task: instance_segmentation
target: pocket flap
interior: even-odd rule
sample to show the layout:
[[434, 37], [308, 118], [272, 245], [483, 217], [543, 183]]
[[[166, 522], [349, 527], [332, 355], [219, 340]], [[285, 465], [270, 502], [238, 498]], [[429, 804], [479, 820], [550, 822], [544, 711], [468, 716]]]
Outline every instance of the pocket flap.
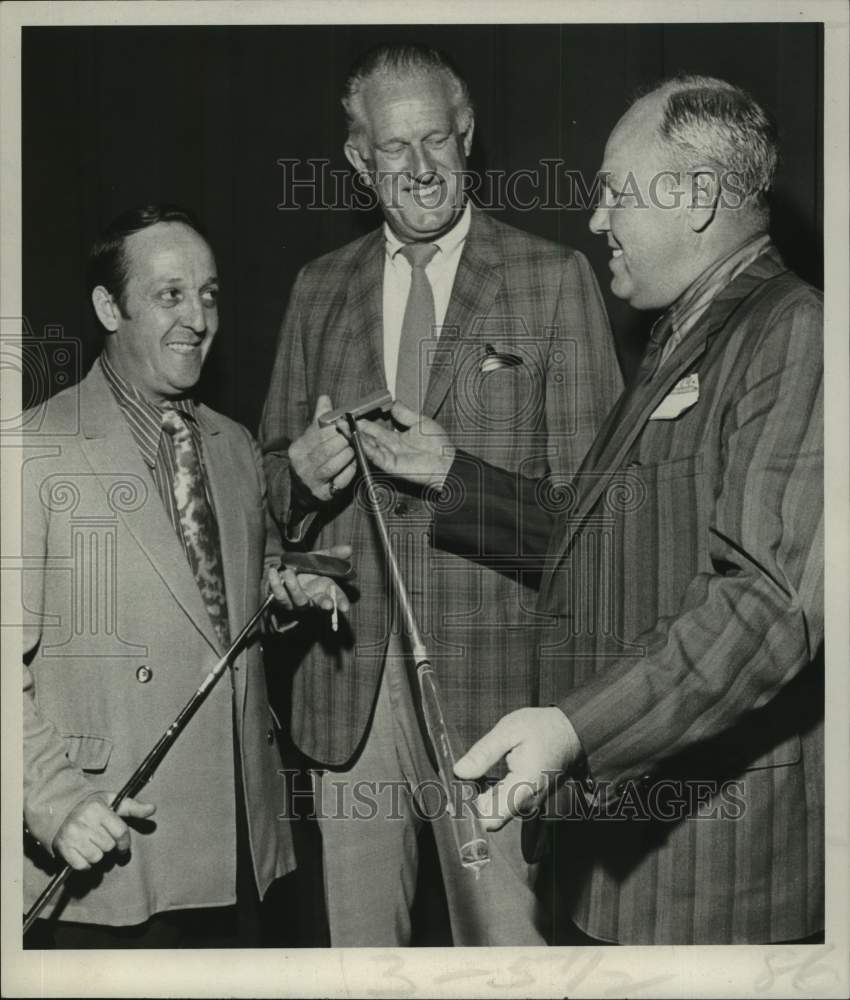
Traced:
[[802, 747], [799, 735], [795, 733], [746, 764], [746, 770], [753, 770], [797, 764], [800, 760], [802, 755]]
[[99, 772], [105, 770], [113, 749], [113, 741], [108, 737], [93, 735], [85, 735], [63, 734], [65, 745], [66, 755], [70, 762], [84, 771]]

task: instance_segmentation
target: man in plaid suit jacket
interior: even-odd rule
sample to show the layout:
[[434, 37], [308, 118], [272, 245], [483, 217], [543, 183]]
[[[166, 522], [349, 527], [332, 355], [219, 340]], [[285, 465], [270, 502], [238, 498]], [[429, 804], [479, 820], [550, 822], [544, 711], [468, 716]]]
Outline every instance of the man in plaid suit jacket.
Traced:
[[[608, 139], [603, 167], [607, 195], [590, 222], [611, 246], [612, 291], [638, 308], [664, 308], [637, 376], [612, 412], [572, 483], [530, 483], [458, 452], [449, 474], [466, 486], [465, 505], [450, 518], [436, 517], [434, 543], [487, 562], [515, 549], [521, 532], [525, 569], [541, 584], [538, 611], [554, 615], [539, 644], [540, 702], [503, 718], [456, 766], [459, 777], [477, 776], [510, 751], [510, 773], [478, 801], [492, 829], [541, 801], [553, 778], [572, 777], [547, 804], [551, 822], [557, 889], [565, 913], [592, 939], [631, 944], [780, 942], [816, 938], [824, 925], [822, 296], [786, 269], [768, 237], [765, 200], [777, 159], [775, 129], [752, 97], [720, 80], [687, 76], [670, 81], [634, 104]], [[436, 425], [424, 422], [403, 436], [372, 428], [374, 460], [437, 485], [441, 476], [434, 452], [451, 451]], [[541, 495], [562, 499], [561, 511], [540, 504]], [[397, 409], [396, 416], [411, 425], [416, 416]]]
[[[410, 789], [435, 779], [417, 717], [419, 709], [397, 667], [406, 662], [394, 622], [384, 557], [356, 486], [353, 454], [342, 434], [317, 426], [318, 413], [394, 385], [402, 313], [413, 282], [404, 249], [415, 244], [437, 245], [436, 257], [427, 267], [438, 336], [420, 345], [420, 357], [435, 355], [416, 406], [441, 420], [457, 439], [502, 466], [534, 476], [575, 471], [622, 386], [600, 293], [586, 260], [576, 252], [501, 224], [465, 201], [461, 182], [474, 125], [467, 87], [439, 54], [417, 47], [377, 49], [351, 74], [343, 101], [352, 125], [345, 152], [381, 200], [387, 225], [305, 266], [297, 278], [284, 322], [261, 428], [272, 506], [291, 539], [352, 542], [359, 590], [344, 632], [317, 634], [294, 673], [292, 732], [296, 746], [325, 774], [316, 777], [331, 939], [334, 946], [406, 944], [410, 935], [409, 911], [416, 879], [416, 817]], [[453, 556], [434, 555], [428, 546], [429, 505], [419, 492], [390, 481], [385, 484], [385, 511], [417, 617], [443, 690], [448, 723], [465, 749], [507, 711], [537, 701], [533, 591], [515, 580]], [[498, 838], [493, 860], [476, 879], [459, 865], [445, 817], [432, 823], [441, 859], [454, 941], [461, 944], [518, 944], [542, 942], [533, 887], [534, 869], [524, 864], [516, 831]], [[378, 781], [390, 783], [402, 801], [376, 805], [374, 819], [350, 818], [358, 805], [347, 798], [356, 784], [363, 796]]]

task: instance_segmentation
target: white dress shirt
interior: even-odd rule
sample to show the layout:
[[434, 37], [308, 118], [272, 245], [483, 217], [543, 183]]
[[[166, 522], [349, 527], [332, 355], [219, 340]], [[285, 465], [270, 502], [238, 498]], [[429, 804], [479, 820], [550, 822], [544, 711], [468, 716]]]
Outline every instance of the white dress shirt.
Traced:
[[[403, 321], [411, 280], [411, 267], [407, 260], [399, 251], [405, 246], [385, 223], [385, 258], [383, 292], [383, 331], [384, 363], [387, 386], [394, 396], [399, 347]], [[471, 209], [468, 202], [455, 227], [433, 242], [439, 249], [425, 269], [434, 296], [435, 318], [438, 329], [444, 322], [463, 246], [470, 227]]]

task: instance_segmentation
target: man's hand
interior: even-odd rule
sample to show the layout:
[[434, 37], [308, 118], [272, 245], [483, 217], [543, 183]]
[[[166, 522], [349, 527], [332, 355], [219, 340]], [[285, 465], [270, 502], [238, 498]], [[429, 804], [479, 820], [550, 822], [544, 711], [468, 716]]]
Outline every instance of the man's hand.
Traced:
[[540, 804], [557, 776], [577, 760], [581, 753], [581, 745], [573, 727], [561, 710], [555, 707], [519, 709], [506, 715], [455, 764], [455, 775], [462, 779], [474, 779], [482, 776], [504, 756], [509, 770], [504, 779], [478, 797], [476, 804], [486, 830], [498, 830], [514, 816], [530, 812]]
[[322, 394], [318, 399], [312, 422], [300, 437], [289, 446], [288, 453], [291, 471], [301, 489], [307, 491], [317, 500], [324, 502], [330, 500], [336, 492], [345, 488], [354, 478], [356, 471], [355, 455], [346, 437], [334, 426], [320, 427], [318, 421], [319, 415], [333, 409], [331, 398]]
[[[350, 605], [345, 592], [329, 577], [297, 572], [288, 567], [281, 572], [272, 566], [268, 571], [267, 584], [280, 608], [286, 611], [299, 611], [313, 606], [332, 613], [336, 609], [344, 614], [349, 611]], [[325, 550], [317, 550], [316, 555], [326, 555], [341, 559], [349, 559], [352, 553], [351, 545], [338, 545]], [[278, 623], [278, 629], [283, 630], [295, 623]]]
[[119, 806], [117, 814], [105, 804], [114, 798], [114, 793], [104, 793], [102, 797], [94, 797], [86, 800], [71, 810], [59, 829], [53, 841], [53, 852], [60, 856], [75, 870], [85, 870], [98, 863], [107, 854], [114, 850], [127, 854], [130, 847], [130, 829], [121, 817], [144, 819], [152, 815], [156, 808], [154, 804], [141, 803], [130, 797], [125, 798]]
[[441, 488], [454, 459], [455, 449], [447, 434], [438, 423], [411, 410], [397, 400], [393, 405], [391, 412], [393, 419], [406, 429], [402, 432], [390, 430], [383, 426], [364, 419], [358, 421], [358, 429], [367, 457], [382, 471], [410, 482], [434, 488]]

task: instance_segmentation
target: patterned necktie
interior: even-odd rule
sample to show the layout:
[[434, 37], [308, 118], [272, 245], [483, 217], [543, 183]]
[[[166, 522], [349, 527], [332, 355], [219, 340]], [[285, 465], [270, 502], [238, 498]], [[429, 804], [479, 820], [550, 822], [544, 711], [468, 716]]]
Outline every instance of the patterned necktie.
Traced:
[[398, 252], [407, 259], [411, 267], [411, 283], [403, 320], [396, 373], [395, 397], [417, 412], [421, 413], [428, 385], [429, 368], [426, 357], [422, 357], [420, 341], [434, 336], [435, 318], [434, 296], [425, 268], [440, 248], [433, 244], [414, 243], [406, 245]]
[[181, 413], [173, 409], [166, 409], [161, 418], [162, 427], [173, 439], [175, 458], [175, 469], [173, 487], [186, 554], [222, 649], [226, 649], [230, 644], [230, 635], [227, 604], [217, 522], [207, 497], [201, 464], [192, 434]]

